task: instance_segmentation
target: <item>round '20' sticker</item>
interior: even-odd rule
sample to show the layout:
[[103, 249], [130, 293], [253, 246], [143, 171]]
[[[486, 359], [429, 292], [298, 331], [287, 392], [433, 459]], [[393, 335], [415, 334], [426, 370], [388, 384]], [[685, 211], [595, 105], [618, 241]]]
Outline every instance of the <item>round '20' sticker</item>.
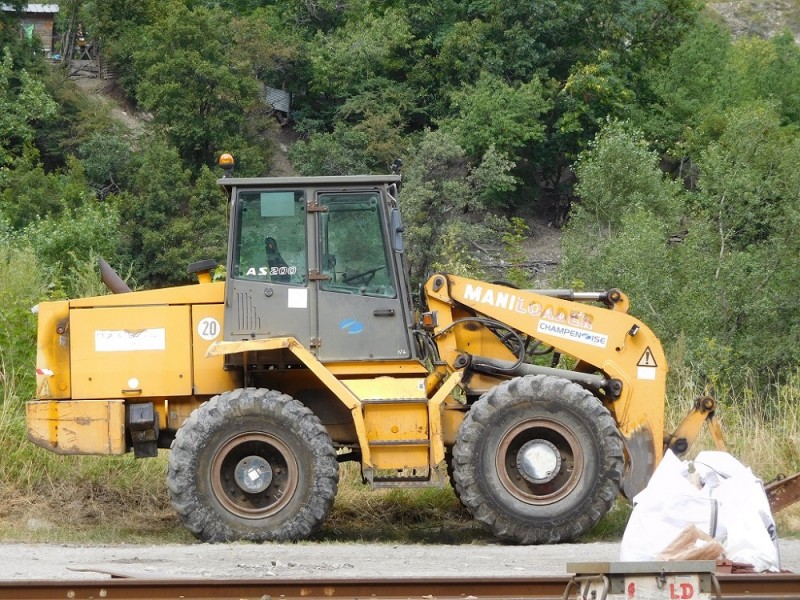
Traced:
[[221, 331], [221, 327], [219, 321], [212, 317], [206, 317], [199, 321], [197, 330], [200, 337], [207, 341], [215, 340], [219, 335]]

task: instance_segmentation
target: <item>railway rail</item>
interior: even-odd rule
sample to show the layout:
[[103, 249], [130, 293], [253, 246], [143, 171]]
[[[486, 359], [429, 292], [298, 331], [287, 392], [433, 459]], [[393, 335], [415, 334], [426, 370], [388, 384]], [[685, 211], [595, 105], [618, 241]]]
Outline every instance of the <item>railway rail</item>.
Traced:
[[[0, 581], [0, 600], [142, 600], [225, 600], [326, 599], [330, 598], [384, 600], [412, 599], [431, 600], [465, 599], [480, 600], [485, 598], [547, 600], [558, 598], [591, 598], [603, 600], [604, 593], [588, 591], [584, 584], [587, 576], [576, 575], [563, 577], [461, 578], [402, 578], [277, 579], [119, 578], [88, 580], [28, 580]], [[700, 600], [704, 598], [720, 598], [726, 600], [800, 598], [800, 575], [792, 573], [775, 574], [715, 574], [717, 584], [705, 590], [670, 585], [664, 576], [655, 579], [660, 591], [642, 590], [639, 595], [627, 583], [622, 595], [614, 595], [614, 585], [609, 588], [607, 598], [685, 600]]]

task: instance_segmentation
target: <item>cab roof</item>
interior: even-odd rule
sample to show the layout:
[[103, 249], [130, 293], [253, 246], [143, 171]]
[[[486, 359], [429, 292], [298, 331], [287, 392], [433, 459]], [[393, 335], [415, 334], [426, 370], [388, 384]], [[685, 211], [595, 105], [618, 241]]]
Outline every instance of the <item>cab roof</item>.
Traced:
[[217, 181], [219, 185], [226, 188], [241, 187], [293, 187], [326, 186], [337, 187], [373, 185], [400, 184], [402, 176], [391, 174], [385, 175], [324, 176], [298, 177], [275, 177], [241, 178], [234, 177], [222, 178]]

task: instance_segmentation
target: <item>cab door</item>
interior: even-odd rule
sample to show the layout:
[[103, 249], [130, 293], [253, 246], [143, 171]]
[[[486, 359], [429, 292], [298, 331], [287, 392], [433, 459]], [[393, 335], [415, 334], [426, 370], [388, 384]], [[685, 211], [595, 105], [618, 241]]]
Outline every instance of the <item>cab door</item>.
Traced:
[[307, 251], [306, 193], [299, 189], [241, 189], [238, 193], [234, 206], [234, 226], [229, 252], [229, 273], [226, 290], [225, 339], [230, 340], [283, 336], [292, 336], [307, 347], [311, 344], [312, 337], [311, 325]]
[[320, 273], [317, 289], [318, 319], [318, 357], [322, 360], [402, 360], [411, 358], [411, 340], [398, 280], [387, 239], [388, 230], [380, 191], [317, 193], [317, 257]]

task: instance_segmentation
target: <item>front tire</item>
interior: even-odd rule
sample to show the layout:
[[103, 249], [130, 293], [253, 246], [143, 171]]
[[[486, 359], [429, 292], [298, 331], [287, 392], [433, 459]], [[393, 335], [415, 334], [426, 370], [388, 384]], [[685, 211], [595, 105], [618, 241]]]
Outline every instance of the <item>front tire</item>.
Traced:
[[288, 396], [272, 390], [246, 388], [220, 394], [196, 409], [177, 432], [169, 457], [167, 481], [172, 504], [184, 525], [198, 538], [207, 542], [221, 542], [238, 540], [263, 541], [281, 541], [302, 539], [313, 533], [330, 512], [336, 493], [338, 482], [338, 464], [330, 437], [318, 418], [305, 406]]
[[611, 507], [618, 494], [623, 465], [623, 446], [618, 429], [608, 410], [588, 391], [576, 384], [557, 377], [532, 375], [504, 382], [483, 395], [472, 407], [460, 428], [454, 448], [453, 474], [458, 496], [476, 520], [482, 523], [501, 539], [524, 544], [545, 544], [571, 541], [592, 528]]

